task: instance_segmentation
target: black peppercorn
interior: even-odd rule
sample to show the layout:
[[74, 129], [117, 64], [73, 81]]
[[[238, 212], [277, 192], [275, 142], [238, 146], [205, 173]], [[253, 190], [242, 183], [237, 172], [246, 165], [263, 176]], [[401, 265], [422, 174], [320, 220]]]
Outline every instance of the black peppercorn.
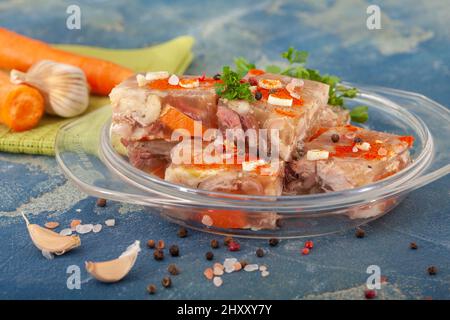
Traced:
[[156, 292], [156, 286], [154, 284], [150, 284], [149, 286], [148, 284], [147, 290], [149, 294], [155, 294]]
[[355, 137], [354, 139], [354, 143], [362, 143], [363, 140], [359, 137]]
[[221, 79], [221, 75], [218, 73], [214, 75], [213, 79], [216, 80], [220, 80]]
[[216, 239], [212, 239], [210, 244], [213, 249], [216, 249], [220, 247], [218, 246], [220, 246], [218, 241]]
[[163, 287], [168, 288], [171, 286], [172, 282], [170, 277], [164, 277], [161, 282]]
[[164, 259], [164, 254], [163, 250], [157, 249], [156, 249], [153, 254], [154, 255], [154, 259], [158, 261], [160, 261]]
[[416, 250], [417, 248], [418, 250], [418, 247], [416, 243], [415, 242], [411, 242], [410, 245], [410, 249]]
[[278, 245], [279, 241], [279, 240], [275, 238], [271, 238], [270, 240], [269, 238], [269, 245], [273, 247]]
[[256, 256], [259, 257], [263, 257], [265, 253], [263, 249], [259, 248], [256, 250]]
[[224, 238], [224, 245], [226, 246], [230, 245], [228, 244], [233, 241], [233, 238], [228, 236]]
[[178, 231], [178, 237], [183, 238], [187, 237], [188, 233], [187, 229], [183, 227], [181, 227]]
[[433, 266], [429, 266], [427, 269], [429, 275], [436, 275], [438, 270], [437, 271], [437, 267]]
[[167, 269], [170, 274], [173, 275], [178, 275], [180, 272], [179, 268], [174, 264], [169, 264], [168, 269]]
[[360, 228], [357, 228], [355, 234], [356, 237], [359, 238], [364, 238], [365, 236], [365, 231]]
[[96, 202], [96, 205], [99, 207], [105, 207], [106, 205], [106, 199], [100, 198], [98, 198]]
[[241, 260], [240, 263], [242, 268], [246, 268], [244, 267], [248, 265], [248, 262], [245, 260]]
[[208, 251], [205, 255], [205, 258], [210, 261], [211, 260], [213, 260], [214, 256], [214, 254], [213, 253], [209, 251], [209, 253]]
[[169, 249], [169, 254], [170, 252], [171, 256], [175, 257], [179, 256], [179, 247], [176, 245], [172, 245]]
[[148, 240], [147, 245], [148, 247], [152, 249], [155, 248], [155, 241], [153, 240]]
[[262, 93], [260, 91], [256, 91], [255, 94], [255, 99], [257, 100], [261, 100], [262, 96]]
[[334, 143], [336, 143], [340, 140], [340, 136], [337, 134], [332, 134], [331, 137], [331, 141]]

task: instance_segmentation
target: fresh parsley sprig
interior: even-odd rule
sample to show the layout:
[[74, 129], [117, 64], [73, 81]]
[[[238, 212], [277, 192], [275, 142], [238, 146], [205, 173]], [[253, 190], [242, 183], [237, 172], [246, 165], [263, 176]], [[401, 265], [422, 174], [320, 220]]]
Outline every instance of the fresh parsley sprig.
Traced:
[[[356, 97], [358, 90], [355, 88], [350, 88], [339, 85], [341, 79], [336, 76], [327, 74], [321, 75], [319, 70], [307, 68], [306, 64], [308, 56], [308, 52], [289, 47], [288, 50], [282, 53], [280, 56], [288, 61], [288, 65], [285, 69], [277, 65], [270, 65], [265, 68], [266, 72], [275, 73], [297, 78], [307, 79], [324, 83], [329, 85], [329, 97], [328, 104], [345, 108], [344, 98], [352, 98]], [[364, 106], [357, 106], [350, 113], [352, 121], [362, 123], [368, 120], [368, 107]], [[244, 75], [251, 69], [255, 68], [254, 64], [250, 63], [245, 59], [241, 57], [235, 59], [235, 62], [238, 74]]]
[[221, 77], [222, 82], [215, 85], [216, 92], [220, 97], [232, 100], [240, 99], [250, 101], [250, 102], [254, 100], [254, 97], [251, 92], [249, 83], [240, 81], [242, 77], [240, 76], [238, 72], [231, 70], [229, 66], [224, 66]]

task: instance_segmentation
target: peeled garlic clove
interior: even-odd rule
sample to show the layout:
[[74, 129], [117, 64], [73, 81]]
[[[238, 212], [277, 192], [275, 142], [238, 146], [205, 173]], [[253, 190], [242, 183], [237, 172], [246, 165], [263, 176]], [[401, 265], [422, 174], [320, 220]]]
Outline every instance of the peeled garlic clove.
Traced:
[[128, 247], [127, 250], [120, 255], [119, 258], [113, 260], [101, 262], [91, 262], [89, 261], [85, 263], [86, 269], [93, 277], [100, 281], [110, 283], [119, 281], [127, 275], [132, 268], [135, 262], [140, 251], [140, 241], [136, 240], [133, 244]]
[[74, 66], [69, 65], [46, 60], [43, 60], [33, 65], [26, 73], [15, 70], [11, 70], [10, 77], [11, 82], [16, 84], [25, 83], [39, 89], [44, 96], [46, 101], [46, 112], [63, 117], [73, 117], [81, 114], [87, 109], [89, 101], [89, 89], [85, 74], [81, 69]]
[[43, 252], [59, 255], [61, 255], [77, 247], [81, 244], [79, 236], [64, 236], [57, 233], [51, 230], [47, 229], [35, 224], [30, 224], [26, 217], [22, 212], [22, 215], [27, 225], [27, 228], [31, 238], [36, 247]]

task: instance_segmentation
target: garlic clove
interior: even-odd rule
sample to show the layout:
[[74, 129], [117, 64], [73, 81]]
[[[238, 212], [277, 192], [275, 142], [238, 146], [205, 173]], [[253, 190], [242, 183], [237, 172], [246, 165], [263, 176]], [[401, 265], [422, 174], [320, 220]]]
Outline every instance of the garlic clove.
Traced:
[[87, 109], [89, 102], [89, 87], [84, 72], [79, 68], [69, 65], [46, 60], [43, 60], [33, 65], [26, 73], [21, 72], [13, 69], [10, 74], [10, 82], [17, 84], [24, 83], [37, 88], [44, 95], [46, 102], [46, 112], [63, 117], [73, 117], [81, 114]]
[[42, 227], [36, 224], [30, 224], [29, 221], [23, 213], [21, 213], [27, 225], [27, 229], [34, 244], [37, 248], [43, 252], [59, 255], [61, 255], [77, 247], [81, 244], [79, 236], [67, 236], [61, 235], [51, 230]]
[[138, 255], [140, 251], [140, 241], [136, 240], [133, 244], [128, 247], [126, 251], [121, 254], [117, 259], [101, 262], [93, 262], [87, 261], [85, 264], [86, 270], [95, 278], [100, 281], [110, 283], [119, 281], [127, 275], [134, 265]]

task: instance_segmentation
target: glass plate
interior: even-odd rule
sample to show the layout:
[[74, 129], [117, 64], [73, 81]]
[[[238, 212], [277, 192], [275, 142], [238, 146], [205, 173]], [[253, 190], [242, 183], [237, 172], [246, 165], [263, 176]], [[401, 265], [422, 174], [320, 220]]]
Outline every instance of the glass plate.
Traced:
[[343, 191], [301, 196], [260, 196], [238, 195], [194, 189], [170, 183], [135, 168], [129, 164], [126, 157], [117, 152], [115, 143], [110, 137], [111, 113], [109, 105], [62, 127], [56, 139], [56, 158], [63, 172], [84, 192], [93, 196], [147, 206], [150, 213], [157, 213], [179, 224], [207, 232], [246, 237], [272, 237], [285, 238], [321, 235], [352, 228], [377, 218], [393, 209], [411, 191], [427, 184], [449, 173], [450, 167], [450, 110], [420, 94], [386, 88], [345, 84], [357, 87], [360, 91], [359, 97], [346, 101], [350, 107], [361, 104], [369, 106], [369, 120], [363, 127], [403, 135], [414, 135], [415, 141], [411, 154], [414, 163], [391, 177], [363, 187]]

